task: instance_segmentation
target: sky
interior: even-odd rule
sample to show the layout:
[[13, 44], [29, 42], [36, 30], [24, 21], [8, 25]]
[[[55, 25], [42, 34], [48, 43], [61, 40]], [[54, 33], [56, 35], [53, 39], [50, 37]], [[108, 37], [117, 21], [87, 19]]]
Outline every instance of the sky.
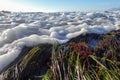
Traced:
[[101, 11], [106, 10], [112, 8], [120, 8], [120, 0], [0, 0], [0, 10], [5, 10], [19, 12], [57, 12], [72, 11]]

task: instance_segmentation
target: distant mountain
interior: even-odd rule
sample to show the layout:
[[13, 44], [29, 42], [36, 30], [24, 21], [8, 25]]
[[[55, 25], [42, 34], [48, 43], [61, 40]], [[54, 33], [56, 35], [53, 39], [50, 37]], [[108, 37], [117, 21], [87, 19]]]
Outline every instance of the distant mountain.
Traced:
[[110, 11], [120, 11], [120, 7], [116, 8], [107, 9]]

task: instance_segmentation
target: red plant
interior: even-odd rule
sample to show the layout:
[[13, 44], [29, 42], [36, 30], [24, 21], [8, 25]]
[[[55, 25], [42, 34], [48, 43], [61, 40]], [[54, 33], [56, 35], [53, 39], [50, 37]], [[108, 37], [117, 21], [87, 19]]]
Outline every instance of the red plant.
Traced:
[[85, 59], [90, 55], [94, 55], [93, 52], [92, 53], [89, 47], [85, 42], [77, 43], [73, 42], [75, 43], [72, 43], [69, 47], [70, 51], [76, 54], [79, 54], [80, 55], [80, 59], [84, 60]]
[[108, 59], [112, 59], [113, 58], [113, 54], [109, 52], [109, 54], [108, 52], [106, 56]]

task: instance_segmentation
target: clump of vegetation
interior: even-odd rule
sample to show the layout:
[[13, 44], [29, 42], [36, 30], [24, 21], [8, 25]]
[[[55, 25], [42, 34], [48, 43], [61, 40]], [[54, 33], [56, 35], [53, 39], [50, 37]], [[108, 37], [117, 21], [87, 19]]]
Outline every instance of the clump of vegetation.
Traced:
[[[120, 78], [120, 70], [115, 61], [113, 61], [106, 56], [101, 57], [97, 57], [95, 53], [91, 51], [87, 44], [84, 42], [80, 43], [71, 43], [68, 47], [67, 45], [68, 51], [66, 51], [66, 52], [58, 47], [57, 48], [53, 48], [51, 62], [50, 68], [47, 72], [43, 77], [43, 80], [119, 80]], [[112, 56], [114, 56], [113, 54]]]
[[120, 37], [119, 39], [120, 35], [120, 34], [119, 30], [118, 32], [113, 32], [115, 31], [111, 32], [103, 36], [103, 39], [99, 41], [98, 45], [94, 47], [94, 50], [98, 58], [99, 57], [105, 57], [105, 56], [111, 60], [120, 61]]
[[86, 42], [75, 43], [75, 42], [70, 43], [69, 45], [63, 48], [62, 49], [58, 47], [53, 49], [52, 55], [50, 68], [47, 72], [43, 77], [43, 80], [119, 80], [120, 78], [120, 42], [119, 38], [120, 36], [119, 31], [117, 32], [113, 31], [105, 35], [103, 35], [102, 40], [99, 41], [98, 45], [95, 46], [93, 50], [91, 50], [89, 46], [88, 46]]

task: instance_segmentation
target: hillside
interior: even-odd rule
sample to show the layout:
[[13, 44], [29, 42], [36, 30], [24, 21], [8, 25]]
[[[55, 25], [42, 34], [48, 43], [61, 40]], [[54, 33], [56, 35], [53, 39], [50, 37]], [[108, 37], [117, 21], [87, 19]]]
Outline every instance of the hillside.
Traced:
[[[115, 31], [111, 31], [105, 34], [97, 34], [93, 33], [81, 35], [77, 37], [73, 38], [68, 42], [63, 44], [54, 45], [48, 44], [42, 44], [32, 47], [24, 47], [20, 55], [18, 55], [22, 57], [21, 58], [17, 58], [11, 65], [3, 70], [1, 76], [0, 74], [1, 80], [29, 80], [27, 79], [34, 80], [42, 80], [40, 79], [47, 80], [59, 80], [57, 79], [66, 80], [72, 80], [76, 78], [76, 79], [85, 80], [85, 78], [87, 79], [98, 80], [102, 80], [106, 78], [108, 78], [106, 80], [110, 78], [114, 80], [116, 80], [120, 79], [120, 34], [120, 30], [113, 30]], [[78, 66], [83, 68], [79, 68], [77, 69], [82, 69], [82, 72], [81, 70], [76, 72], [76, 68], [75, 69], [76, 62], [78, 59], [81, 61], [76, 63], [80, 65]], [[69, 59], [71, 59], [71, 63], [70, 64]], [[94, 68], [94, 72], [91, 73], [90, 71], [93, 71]], [[103, 76], [105, 75], [110, 75], [108, 76]], [[71, 71], [71, 70], [75, 70], [75, 71]], [[73, 61], [72, 59], [73, 56]], [[104, 69], [106, 70], [101, 70]]]

